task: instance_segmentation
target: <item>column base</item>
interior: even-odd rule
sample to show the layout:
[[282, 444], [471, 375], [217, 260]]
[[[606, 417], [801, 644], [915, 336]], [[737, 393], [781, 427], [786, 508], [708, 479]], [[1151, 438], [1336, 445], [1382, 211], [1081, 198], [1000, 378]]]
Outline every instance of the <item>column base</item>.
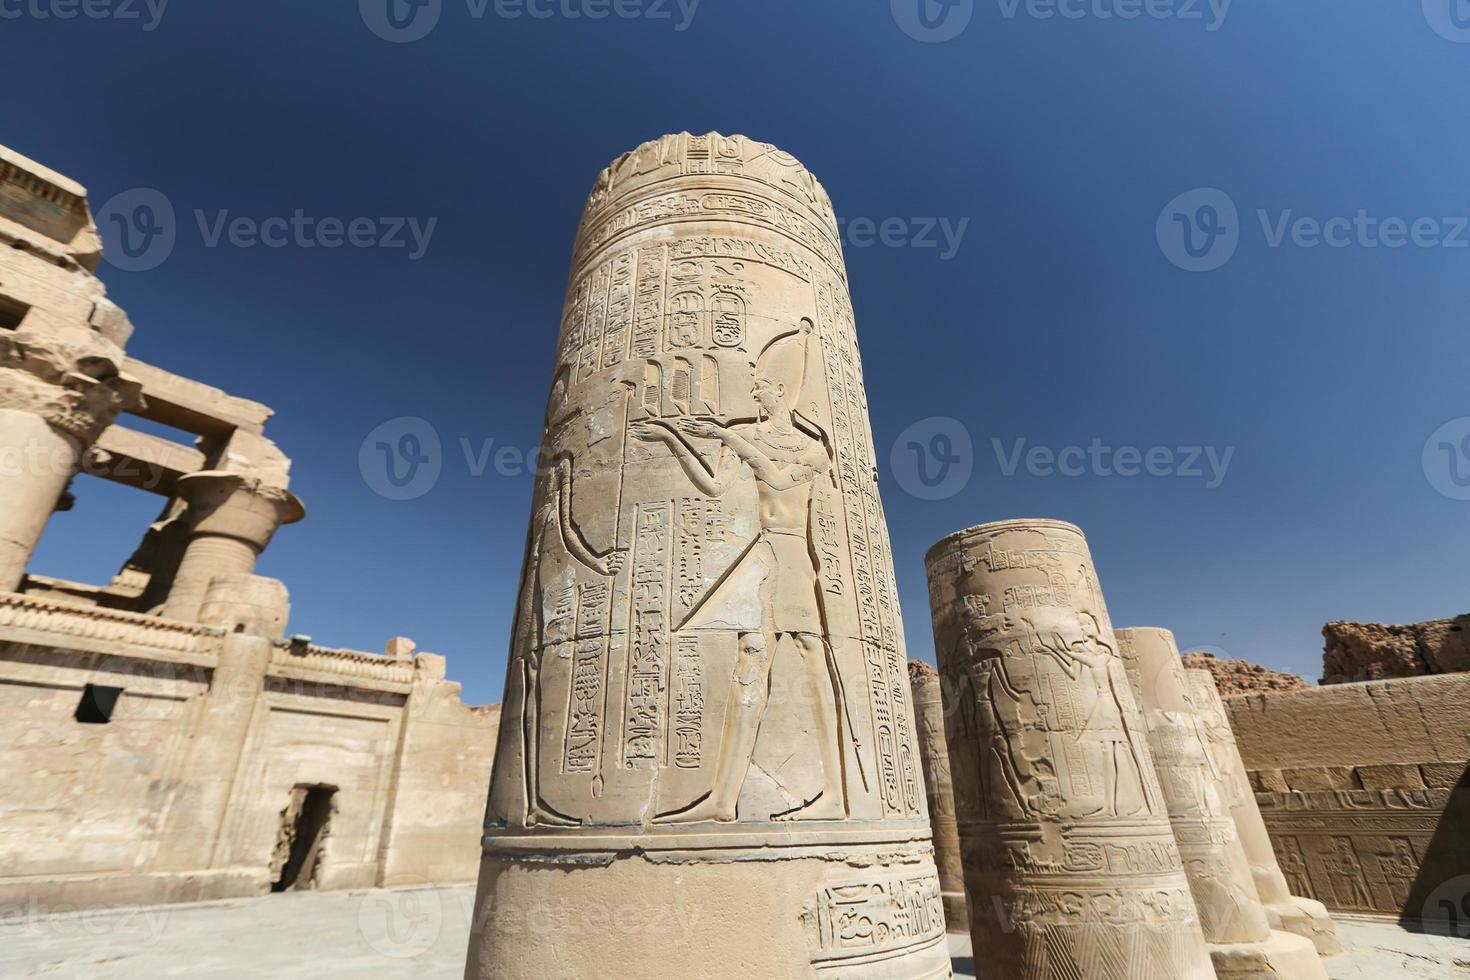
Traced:
[[1319, 956], [1326, 957], [1340, 955], [1345, 952], [1329, 913], [1321, 902], [1306, 898], [1293, 896], [1286, 902], [1264, 905], [1272, 929], [1295, 934], [1311, 940]]
[[1267, 939], [1258, 943], [1213, 944], [1209, 946], [1212, 961], [1219, 980], [1324, 980], [1329, 978], [1312, 942], [1303, 936], [1273, 930]]
[[465, 975], [468, 980], [541, 980], [553, 976], [641, 978], [692, 977], [713, 978], [803, 977], [836, 980], [938, 980], [952, 976], [937, 879], [931, 863], [859, 866], [807, 855], [788, 859], [710, 858], [688, 853], [652, 856], [624, 851], [616, 854], [486, 854], [482, 860]]

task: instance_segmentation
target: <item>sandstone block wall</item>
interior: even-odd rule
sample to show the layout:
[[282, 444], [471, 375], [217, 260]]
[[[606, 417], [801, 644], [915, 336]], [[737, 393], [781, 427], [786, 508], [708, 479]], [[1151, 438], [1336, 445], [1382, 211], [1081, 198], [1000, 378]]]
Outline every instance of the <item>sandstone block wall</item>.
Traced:
[[[291, 844], [284, 820], [300, 790], [330, 789], [330, 815], [313, 871], [294, 886], [327, 889], [469, 881], [474, 875], [499, 708], [471, 708], [459, 703], [459, 686], [443, 681], [443, 660], [429, 653], [402, 660], [230, 633], [222, 629], [11, 594], [0, 597], [0, 901], [91, 906], [209, 899], [267, 893], [280, 878]], [[87, 720], [82, 707], [88, 685], [121, 689], [107, 721]]]
[[1394, 915], [1409, 918], [1445, 918], [1470, 890], [1470, 674], [1450, 674], [1337, 685], [1300, 691], [1257, 693], [1225, 699], [1237, 739], [1280, 862], [1293, 893], [1320, 900], [1334, 911]]

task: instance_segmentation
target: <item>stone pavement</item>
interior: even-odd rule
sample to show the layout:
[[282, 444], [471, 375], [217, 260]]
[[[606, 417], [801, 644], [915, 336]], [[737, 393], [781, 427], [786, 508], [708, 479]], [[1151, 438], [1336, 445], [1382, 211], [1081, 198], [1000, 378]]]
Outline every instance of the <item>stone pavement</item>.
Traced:
[[[371, 978], [386, 980], [460, 980], [474, 899], [472, 886], [411, 890], [292, 893], [252, 899], [120, 910], [62, 911], [12, 906], [0, 907], [0, 977], [83, 977], [93, 980], [143, 977], [238, 978]], [[1470, 940], [1410, 932], [1382, 920], [1337, 917], [1338, 930], [1350, 954], [1327, 961], [1332, 980], [1470, 977]], [[974, 977], [968, 937], [949, 936], [958, 978]], [[526, 917], [527, 930], [566, 928], [565, 922]]]

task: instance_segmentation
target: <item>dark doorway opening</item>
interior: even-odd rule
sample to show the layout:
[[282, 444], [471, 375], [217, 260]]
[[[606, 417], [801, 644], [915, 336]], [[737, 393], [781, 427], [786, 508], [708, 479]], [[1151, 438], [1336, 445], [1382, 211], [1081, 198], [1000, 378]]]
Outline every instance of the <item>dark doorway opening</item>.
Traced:
[[335, 808], [335, 787], [298, 785], [292, 791], [290, 802], [282, 812], [278, 839], [272, 863], [274, 879], [271, 890], [277, 892], [313, 889], [318, 881], [323, 848], [329, 832], [331, 818]]

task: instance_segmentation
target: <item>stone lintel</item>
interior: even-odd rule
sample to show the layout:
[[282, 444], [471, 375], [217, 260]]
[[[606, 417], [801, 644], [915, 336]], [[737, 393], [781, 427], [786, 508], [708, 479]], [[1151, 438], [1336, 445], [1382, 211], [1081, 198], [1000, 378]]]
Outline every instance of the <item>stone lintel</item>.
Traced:
[[123, 369], [142, 383], [147, 407], [136, 414], [154, 421], [200, 435], [226, 437], [236, 428], [259, 434], [273, 413], [267, 406], [241, 397], [231, 395], [219, 389], [128, 357]]
[[104, 430], [88, 455], [83, 468], [87, 473], [132, 487], [167, 496], [173, 496], [178, 478], [203, 470], [206, 464], [205, 455], [197, 449], [120, 425], [115, 424]]

